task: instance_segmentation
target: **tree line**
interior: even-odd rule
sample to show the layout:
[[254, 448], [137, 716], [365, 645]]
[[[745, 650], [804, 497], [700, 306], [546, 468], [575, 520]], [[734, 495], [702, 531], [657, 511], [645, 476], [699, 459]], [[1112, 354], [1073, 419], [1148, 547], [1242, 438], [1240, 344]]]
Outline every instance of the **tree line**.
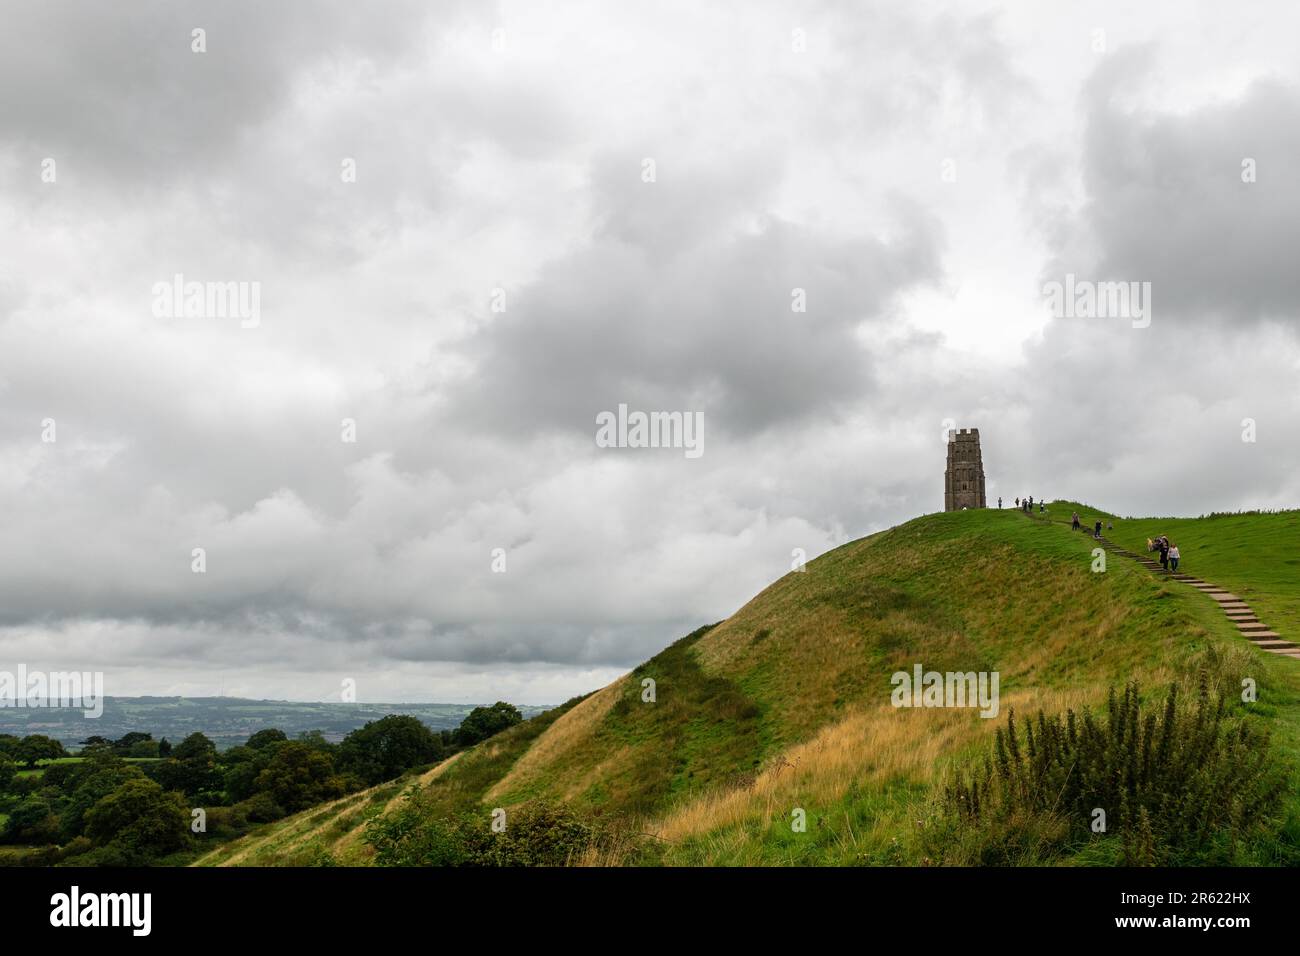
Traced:
[[0, 843], [29, 848], [0, 860], [40, 865], [122, 866], [180, 862], [213, 843], [235, 838], [253, 827], [430, 766], [523, 720], [518, 708], [505, 702], [473, 709], [455, 730], [433, 731], [412, 715], [392, 715], [367, 723], [334, 745], [317, 732], [299, 734], [294, 740], [274, 727], [255, 732], [243, 744], [220, 752], [206, 734], [195, 732], [175, 744], [143, 732], [132, 732], [115, 741], [95, 735], [84, 740], [78, 753], [71, 755], [60, 742], [43, 735], [0, 735]]

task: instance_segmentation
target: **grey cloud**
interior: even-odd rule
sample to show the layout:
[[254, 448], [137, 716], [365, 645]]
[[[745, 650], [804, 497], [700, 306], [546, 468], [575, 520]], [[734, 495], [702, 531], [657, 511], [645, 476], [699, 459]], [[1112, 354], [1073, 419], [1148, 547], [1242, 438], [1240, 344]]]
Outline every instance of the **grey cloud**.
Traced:
[[[1175, 113], [1125, 107], [1120, 92], [1127, 87], [1140, 88], [1156, 54], [1150, 49], [1140, 49], [1118, 57], [1098, 70], [1085, 95], [1087, 122], [1083, 161], [1087, 203], [1071, 230], [1058, 229], [1064, 247], [1043, 278], [1059, 280], [1066, 271], [1097, 281], [1151, 281], [1156, 321], [1251, 323], [1269, 319], [1296, 326], [1300, 296], [1300, 270], [1295, 269], [1291, 253], [1300, 243], [1300, 184], [1291, 172], [1300, 154], [1300, 88], [1269, 79], [1257, 80], [1239, 99]], [[1243, 182], [1243, 160], [1257, 163], [1257, 182]]]

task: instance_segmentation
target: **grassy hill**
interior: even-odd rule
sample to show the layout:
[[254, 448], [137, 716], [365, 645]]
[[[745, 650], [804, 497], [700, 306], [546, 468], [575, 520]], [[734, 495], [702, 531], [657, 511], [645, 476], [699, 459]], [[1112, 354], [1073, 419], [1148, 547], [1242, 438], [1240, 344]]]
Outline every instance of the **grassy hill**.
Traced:
[[[588, 826], [620, 835], [587, 848], [578, 863], [695, 864], [907, 864], [949, 861], [919, 837], [917, 821], [934, 814], [936, 795], [952, 771], [984, 755], [1009, 710], [1060, 712], [1104, 705], [1109, 688], [1137, 680], [1153, 700], [1173, 681], [1192, 687], [1200, 673], [1234, 697], [1244, 674], [1259, 684], [1259, 701], [1234, 710], [1273, 734], [1278, 764], [1291, 782], [1275, 807], [1280, 835], [1239, 850], [1249, 862], [1297, 862], [1300, 830], [1295, 768], [1300, 762], [1300, 661], [1270, 656], [1246, 644], [1209, 598], [1112, 555], [1106, 573], [1092, 573], [1092, 539], [1051, 521], [1033, 520], [1014, 510], [933, 514], [837, 548], [778, 580], [726, 620], [688, 635], [610, 686], [525, 722], [417, 778], [390, 784], [284, 820], [205, 857], [200, 864], [364, 864], [375, 860], [365, 828], [381, 817], [396, 840], [430, 839], [431, 823], [465, 814], [487, 826], [490, 810], [559, 805]], [[1112, 539], [1139, 550], [1154, 528], [1181, 543], [1186, 569], [1244, 594], [1284, 637], [1300, 640], [1300, 581], [1292, 574], [1296, 513], [1170, 521], [1114, 520]], [[983, 720], [974, 709], [893, 707], [890, 677], [919, 663], [925, 670], [999, 673], [1001, 716]], [[1064, 857], [1041, 856], [1051, 862], [1115, 862], [1104, 846]], [[1050, 505], [1054, 518], [1100, 513], [1069, 502]], [[796, 810], [807, 816], [806, 833], [791, 829]], [[1032, 849], [1019, 862], [1040, 860]]]

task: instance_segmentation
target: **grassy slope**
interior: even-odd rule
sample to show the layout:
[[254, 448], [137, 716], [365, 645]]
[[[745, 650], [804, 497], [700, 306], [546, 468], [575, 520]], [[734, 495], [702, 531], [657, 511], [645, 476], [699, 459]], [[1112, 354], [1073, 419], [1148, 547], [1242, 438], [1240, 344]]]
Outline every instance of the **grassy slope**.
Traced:
[[[1061, 709], [1102, 701], [1108, 685], [1136, 678], [1152, 692], [1204, 658], [1210, 646], [1236, 654], [1262, 686], [1261, 711], [1275, 716], [1285, 750], [1300, 760], [1300, 664], [1250, 649], [1207, 598], [1113, 557], [1107, 574], [1091, 573], [1091, 541], [1060, 526], [994, 510], [930, 515], [839, 548], [776, 581], [728, 620], [685, 637], [610, 687], [520, 726], [466, 754], [425, 783], [439, 806], [504, 806], [537, 797], [567, 800], [593, 816], [634, 814], [659, 838], [647, 861], [686, 863], [910, 862], [907, 836], [920, 799], [948, 764], [983, 747], [999, 721], [983, 720], [972, 710], [892, 708], [890, 675], [920, 662], [926, 669], [1000, 672], [1002, 707]], [[320, 808], [273, 826], [271, 837], [250, 836], [238, 863], [301, 862], [302, 839], [277, 852], [273, 836], [317, 818], [317, 828], [338, 826]], [[1246, 563], [1234, 588], [1271, 589], [1280, 610], [1300, 589], [1294, 581], [1250, 577], [1254, 563]], [[1184, 530], [1186, 561], [1215, 582], [1190, 527]], [[808, 813], [808, 833], [792, 834], [789, 815], [796, 807]], [[1277, 535], [1278, 516], [1256, 516], [1259, 536]], [[655, 680], [655, 702], [642, 701], [645, 679]], [[365, 863], [364, 854], [337, 861]]]

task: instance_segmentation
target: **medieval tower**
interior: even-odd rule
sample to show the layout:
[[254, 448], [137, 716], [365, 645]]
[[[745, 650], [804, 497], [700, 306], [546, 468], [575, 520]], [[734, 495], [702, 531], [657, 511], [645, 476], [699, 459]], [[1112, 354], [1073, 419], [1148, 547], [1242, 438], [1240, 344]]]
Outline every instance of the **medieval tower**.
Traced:
[[947, 462], [945, 477], [945, 511], [957, 511], [969, 508], [986, 508], [985, 483], [978, 429], [964, 429], [948, 431]]

